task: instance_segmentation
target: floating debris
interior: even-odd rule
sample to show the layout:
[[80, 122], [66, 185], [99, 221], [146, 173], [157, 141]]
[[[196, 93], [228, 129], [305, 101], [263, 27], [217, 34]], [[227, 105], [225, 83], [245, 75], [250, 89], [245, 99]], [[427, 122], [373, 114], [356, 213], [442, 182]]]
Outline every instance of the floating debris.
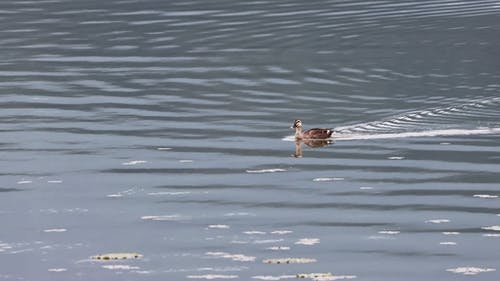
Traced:
[[280, 172], [284, 172], [287, 170], [279, 168], [275, 168], [273, 169], [268, 169], [252, 170], [246, 170], [247, 173], [269, 173]]
[[313, 181], [316, 182], [327, 182], [336, 181], [340, 181], [344, 180], [344, 178], [338, 177], [333, 177], [331, 178], [326, 177], [322, 178], [314, 178]]
[[114, 253], [102, 254], [90, 257], [92, 258], [90, 259], [99, 260], [115, 260], [134, 259], [138, 259], [143, 257], [144, 256], [138, 253], [129, 253], [123, 252], [125, 253]]
[[192, 279], [205, 279], [209, 280], [218, 279], [235, 279], [240, 277], [237, 275], [222, 275], [208, 274], [206, 275], [188, 275], [187, 278]]
[[297, 273], [296, 278], [303, 278], [314, 279], [327, 277], [331, 277], [333, 276], [331, 272], [330, 274], [329, 272], [327, 273], [306, 273], [298, 274]]
[[430, 220], [426, 220], [425, 223], [432, 223], [436, 224], [447, 223], [451, 221], [448, 219], [432, 219]]
[[500, 197], [496, 195], [482, 194], [476, 194], [474, 195], [472, 196], [474, 197], [479, 198], [492, 199]]
[[272, 264], [285, 264], [304, 263], [313, 263], [317, 261], [316, 259], [310, 258], [277, 258], [275, 259], [267, 259], [263, 260], [263, 263]]
[[224, 252], [206, 252], [205, 255], [217, 258], [223, 258], [230, 259], [234, 261], [247, 262], [251, 262], [255, 261], [256, 257], [250, 256], [246, 256], [242, 254], [232, 254]]
[[497, 271], [496, 270], [496, 269], [491, 268], [487, 268], [469, 267], [460, 267], [456, 268], [453, 268], [445, 270], [447, 271], [460, 274], [469, 275], [476, 275], [480, 273]]
[[314, 245], [320, 243], [320, 239], [316, 238], [303, 238], [293, 244], [302, 245]]
[[135, 165], [147, 163], [147, 161], [143, 160], [132, 160], [134, 161], [124, 162], [123, 161], [122, 165]]

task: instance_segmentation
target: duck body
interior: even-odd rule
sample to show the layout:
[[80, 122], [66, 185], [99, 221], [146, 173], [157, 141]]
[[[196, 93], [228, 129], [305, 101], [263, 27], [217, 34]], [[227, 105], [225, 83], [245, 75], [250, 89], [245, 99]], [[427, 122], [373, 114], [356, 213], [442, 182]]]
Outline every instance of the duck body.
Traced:
[[334, 132], [334, 129], [330, 128], [313, 128], [308, 130], [304, 132], [302, 132], [302, 122], [299, 120], [295, 120], [293, 124], [292, 128], [296, 130], [295, 134], [295, 138], [301, 140], [299, 139], [306, 140], [323, 140], [331, 138]]

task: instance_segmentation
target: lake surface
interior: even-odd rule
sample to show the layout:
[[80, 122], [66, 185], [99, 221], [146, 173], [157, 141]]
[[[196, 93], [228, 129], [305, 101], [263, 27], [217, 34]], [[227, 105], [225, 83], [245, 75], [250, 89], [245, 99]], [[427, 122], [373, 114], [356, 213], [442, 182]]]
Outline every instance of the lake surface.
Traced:
[[[0, 7], [0, 280], [293, 280], [297, 274], [328, 273], [317, 280], [500, 280], [500, 6], [498, 1], [266, 1], [220, 1], [58, 0], [24, 1], [1, 1]], [[301, 119], [306, 127], [336, 127], [335, 142], [319, 148], [293, 142], [292, 120]], [[143, 255], [135, 260], [97, 261], [91, 256], [126, 251]], [[288, 259], [289, 264], [271, 264], [268, 259]]]

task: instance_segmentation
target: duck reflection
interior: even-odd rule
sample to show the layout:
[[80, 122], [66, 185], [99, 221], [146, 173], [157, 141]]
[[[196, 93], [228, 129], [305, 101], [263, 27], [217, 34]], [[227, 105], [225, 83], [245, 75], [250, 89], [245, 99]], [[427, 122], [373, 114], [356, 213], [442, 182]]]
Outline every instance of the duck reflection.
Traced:
[[333, 140], [329, 139], [323, 140], [308, 140], [296, 139], [295, 142], [295, 153], [291, 156], [298, 158], [302, 157], [303, 155], [302, 148], [302, 144], [304, 144], [312, 148], [316, 148], [323, 147], [327, 146], [333, 143]]

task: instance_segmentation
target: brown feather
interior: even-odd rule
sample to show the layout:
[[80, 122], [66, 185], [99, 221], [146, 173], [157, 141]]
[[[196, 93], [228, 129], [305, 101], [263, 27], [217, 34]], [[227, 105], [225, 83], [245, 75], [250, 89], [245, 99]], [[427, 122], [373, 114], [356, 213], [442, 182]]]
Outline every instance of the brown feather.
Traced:
[[308, 130], [303, 133], [303, 138], [310, 139], [325, 139], [330, 138], [334, 131], [332, 129], [314, 128], [313, 128]]

